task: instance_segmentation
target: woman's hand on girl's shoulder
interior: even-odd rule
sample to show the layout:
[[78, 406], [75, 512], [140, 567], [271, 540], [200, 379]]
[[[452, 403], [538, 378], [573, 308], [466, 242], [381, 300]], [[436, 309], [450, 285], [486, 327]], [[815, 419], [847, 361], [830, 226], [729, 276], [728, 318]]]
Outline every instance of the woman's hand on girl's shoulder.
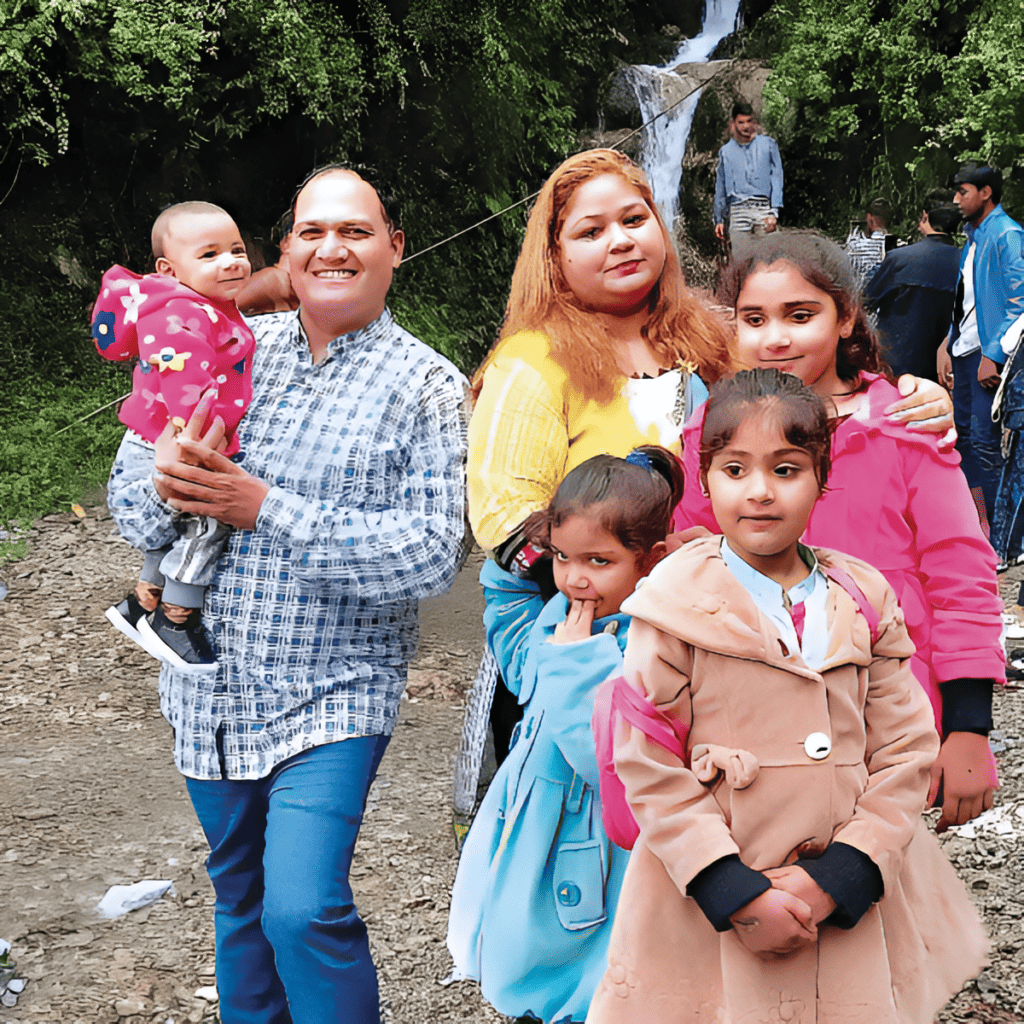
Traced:
[[701, 525], [695, 525], [682, 530], [668, 534], [665, 541], [666, 547], [669, 554], [677, 550], [690, 541], [707, 536], [712, 536], [711, 531]]
[[884, 412], [889, 419], [905, 425], [908, 430], [917, 431], [942, 435], [939, 442], [939, 448], [950, 449], [956, 441], [956, 433], [953, 421], [953, 406], [948, 392], [935, 382], [904, 373], [898, 380], [897, 387], [903, 398], [887, 407]]
[[585, 600], [573, 599], [570, 604], [565, 621], [557, 624], [553, 632], [552, 643], [567, 643], [590, 639], [596, 605], [593, 600]]

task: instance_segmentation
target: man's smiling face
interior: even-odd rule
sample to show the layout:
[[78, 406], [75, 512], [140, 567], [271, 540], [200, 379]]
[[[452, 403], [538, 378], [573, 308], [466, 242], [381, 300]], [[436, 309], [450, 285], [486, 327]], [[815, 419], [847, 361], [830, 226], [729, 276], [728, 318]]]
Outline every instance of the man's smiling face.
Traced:
[[405, 239], [400, 231], [390, 231], [384, 217], [379, 198], [373, 187], [353, 172], [332, 171], [314, 179], [300, 193], [295, 206], [295, 224], [290, 238], [287, 259], [292, 285], [304, 314], [318, 320], [340, 324], [345, 331], [358, 329], [372, 322], [383, 312], [394, 269], [400, 264]]

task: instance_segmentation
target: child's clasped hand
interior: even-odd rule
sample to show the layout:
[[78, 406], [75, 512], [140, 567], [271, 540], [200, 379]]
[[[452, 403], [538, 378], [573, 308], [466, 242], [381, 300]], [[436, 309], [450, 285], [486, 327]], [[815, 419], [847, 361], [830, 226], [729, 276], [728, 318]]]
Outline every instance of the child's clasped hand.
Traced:
[[734, 929], [746, 948], [763, 960], [789, 954], [817, 940], [817, 925], [830, 916], [837, 906], [801, 866], [791, 865], [762, 872], [773, 887], [748, 903], [730, 917]]
[[749, 902], [730, 917], [736, 934], [745, 947], [761, 959], [766, 960], [790, 954], [817, 940], [817, 930], [810, 907], [801, 899], [784, 890], [773, 887]]

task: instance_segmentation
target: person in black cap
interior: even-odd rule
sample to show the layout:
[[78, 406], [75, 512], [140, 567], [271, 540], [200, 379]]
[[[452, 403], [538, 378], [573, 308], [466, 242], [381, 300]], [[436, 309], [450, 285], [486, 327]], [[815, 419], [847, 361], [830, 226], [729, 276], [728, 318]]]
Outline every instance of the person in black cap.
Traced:
[[992, 515], [1003, 462], [1001, 450], [1001, 427], [991, 419], [992, 400], [1009, 350], [1011, 328], [1024, 311], [1024, 230], [1001, 207], [1002, 174], [991, 166], [967, 163], [956, 174], [954, 200], [965, 223], [968, 244], [963, 249], [948, 346], [952, 358], [954, 415], [964, 471], [975, 495], [986, 529]]
[[909, 246], [901, 246], [890, 251], [871, 277], [865, 290], [865, 304], [870, 311], [877, 311], [877, 326], [885, 359], [895, 377], [907, 373], [933, 380], [947, 387], [951, 387], [952, 375], [945, 379], [937, 375], [936, 354], [948, 331], [959, 273], [959, 251], [952, 236], [960, 222], [960, 212], [949, 200], [949, 193], [928, 196], [918, 224], [921, 240]]

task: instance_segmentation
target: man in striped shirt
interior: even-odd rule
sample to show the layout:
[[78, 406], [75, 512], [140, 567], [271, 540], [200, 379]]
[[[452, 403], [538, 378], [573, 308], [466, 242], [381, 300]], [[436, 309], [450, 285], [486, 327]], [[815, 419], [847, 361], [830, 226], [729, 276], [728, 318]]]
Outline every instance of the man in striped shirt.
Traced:
[[207, 866], [216, 891], [217, 976], [223, 1024], [378, 1023], [377, 981], [364, 925], [354, 907], [348, 872], [368, 790], [395, 723], [409, 661], [417, 643], [417, 599], [446, 590], [460, 565], [464, 528], [464, 432], [461, 411], [466, 381], [452, 364], [394, 324], [385, 298], [405, 242], [373, 187], [353, 172], [334, 167], [313, 174], [297, 193], [286, 263], [299, 309], [255, 318], [250, 323], [257, 340], [251, 405], [239, 428], [241, 459], [232, 462], [213, 451], [218, 432], [199, 440], [201, 411], [179, 439], [158, 441], [156, 479], [123, 448], [112, 472], [108, 503], [126, 538], [165, 538], [177, 511], [201, 510], [235, 528], [206, 599], [205, 619], [214, 632], [221, 663], [216, 675], [188, 676], [165, 665], [160, 682], [161, 709], [174, 730], [175, 758], [212, 849]]

